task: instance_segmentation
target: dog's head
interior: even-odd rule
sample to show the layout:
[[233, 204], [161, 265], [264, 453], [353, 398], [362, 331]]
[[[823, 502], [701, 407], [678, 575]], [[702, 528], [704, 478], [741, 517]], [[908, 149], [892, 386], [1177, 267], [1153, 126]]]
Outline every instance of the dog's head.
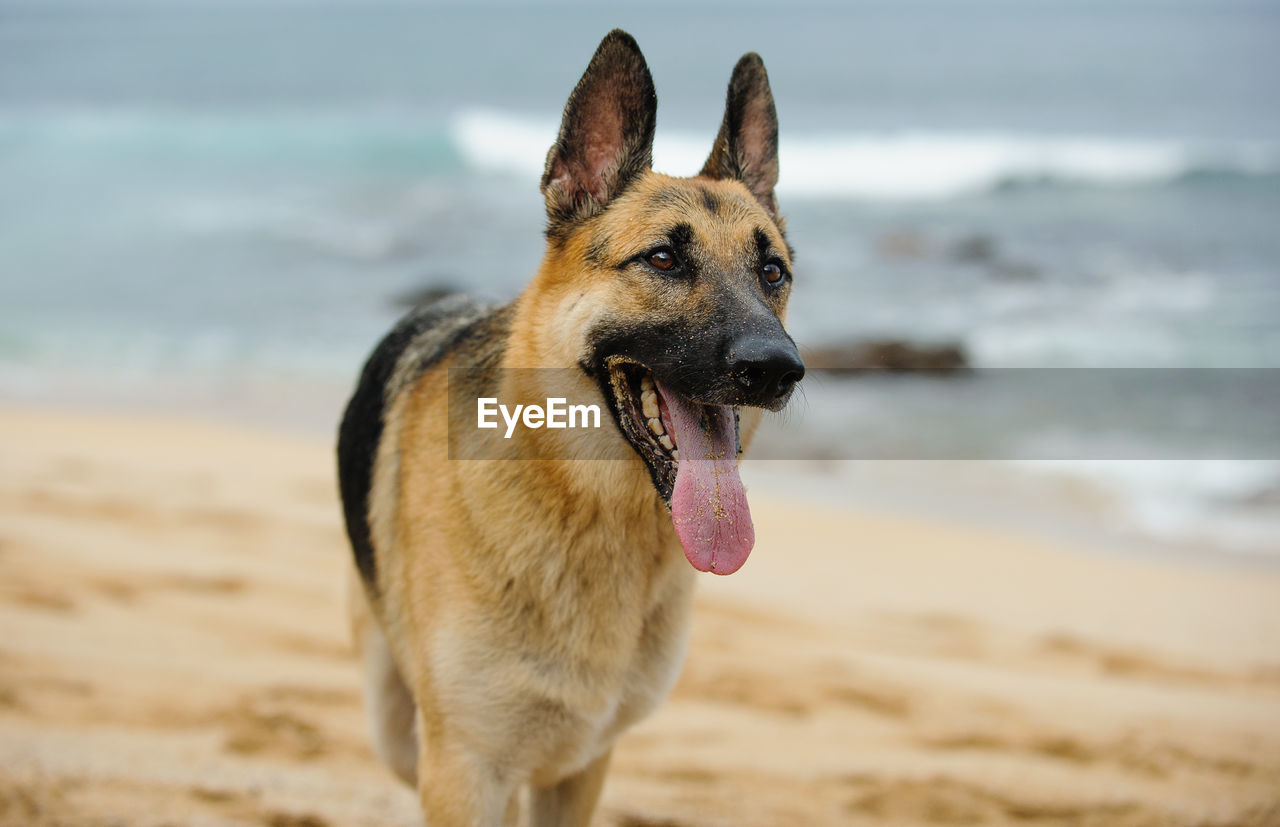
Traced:
[[755, 53], [744, 55], [732, 73], [722, 125], [702, 172], [691, 178], [672, 178], [650, 170], [657, 100], [649, 70], [633, 37], [617, 29], [605, 37], [567, 103], [557, 141], [549, 152], [542, 183], [548, 214], [549, 260], [594, 299], [584, 325], [579, 364], [598, 383], [622, 434], [647, 465], [655, 489], [672, 510], [678, 535], [695, 567], [727, 573], [741, 565], [753, 539], [737, 469], [739, 405], [781, 410], [804, 373], [804, 364], [782, 324], [792, 281], [792, 258], [773, 191], [778, 177], [776, 112], [763, 62]]

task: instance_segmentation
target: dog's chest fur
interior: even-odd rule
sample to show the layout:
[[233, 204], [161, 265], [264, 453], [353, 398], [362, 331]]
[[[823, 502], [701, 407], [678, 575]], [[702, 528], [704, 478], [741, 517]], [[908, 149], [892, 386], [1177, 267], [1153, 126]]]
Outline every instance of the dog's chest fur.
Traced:
[[[498, 570], [512, 586], [476, 596], [477, 623], [437, 625], [429, 639], [427, 663], [442, 701], [453, 709], [466, 709], [452, 725], [464, 727], [483, 751], [510, 750], [512, 731], [523, 733], [518, 764], [533, 768], [532, 781], [543, 784], [572, 774], [608, 749], [620, 733], [656, 708], [676, 681], [685, 652], [694, 575], [677, 549], [646, 565], [635, 565], [636, 552], [601, 529], [565, 538], [564, 546], [543, 548], [541, 571], [531, 571], [519, 557], [505, 556]], [[615, 561], [580, 572], [583, 554], [594, 553]], [[476, 705], [473, 699], [486, 695], [491, 703]]]
[[[622, 513], [569, 513], [544, 500], [512, 522], [491, 521], [471, 533], [472, 544], [463, 549], [433, 533], [441, 551], [451, 558], [450, 580], [469, 587], [453, 590], [449, 619], [416, 607], [407, 614], [430, 626], [414, 638], [427, 641], [423, 664], [442, 707], [455, 710], [448, 726], [465, 730], [472, 747], [498, 758], [511, 758], [511, 732], [523, 732], [517, 764], [532, 768], [532, 781], [547, 783], [573, 774], [608, 749], [621, 732], [657, 707], [676, 681], [685, 650], [694, 574], [669, 534], [670, 518], [664, 513], [643, 514], [599, 498], [593, 505]], [[490, 479], [489, 495], [517, 483], [523, 463], [506, 463], [512, 474]], [[421, 582], [422, 555], [404, 558], [405, 584]], [[406, 497], [413, 498], [414, 482], [407, 481]], [[432, 599], [415, 589], [418, 600]]]

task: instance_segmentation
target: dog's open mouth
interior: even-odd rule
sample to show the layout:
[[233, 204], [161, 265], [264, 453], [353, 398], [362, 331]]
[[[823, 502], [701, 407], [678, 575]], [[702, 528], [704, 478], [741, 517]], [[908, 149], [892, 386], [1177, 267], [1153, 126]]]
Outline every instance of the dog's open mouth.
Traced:
[[700, 404], [673, 392], [641, 364], [620, 359], [611, 361], [607, 369], [617, 418], [624, 435], [648, 466], [657, 491], [669, 505], [676, 534], [690, 562], [697, 570], [729, 575], [743, 565], [754, 543], [754, 533], [744, 488], [738, 472], [739, 443], [736, 412], [731, 406]]

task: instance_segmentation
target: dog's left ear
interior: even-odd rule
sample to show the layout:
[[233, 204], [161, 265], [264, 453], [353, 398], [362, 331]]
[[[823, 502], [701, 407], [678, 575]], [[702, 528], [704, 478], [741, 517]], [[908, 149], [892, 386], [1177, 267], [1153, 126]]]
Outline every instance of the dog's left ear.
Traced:
[[585, 72], [572, 93], [565, 108], [557, 141], [549, 151], [541, 184], [549, 219], [549, 233], [553, 235], [567, 224], [594, 216], [651, 165], [656, 116], [656, 96], [650, 72], [634, 38], [618, 28], [603, 39]]
[[724, 119], [710, 155], [700, 174], [715, 179], [734, 179], [742, 181], [771, 215], [776, 219], [778, 213], [774, 190], [778, 179], [779, 167], [777, 153], [778, 126], [774, 102], [764, 64], [759, 55], [753, 52], [743, 56], [735, 66], [728, 88]]

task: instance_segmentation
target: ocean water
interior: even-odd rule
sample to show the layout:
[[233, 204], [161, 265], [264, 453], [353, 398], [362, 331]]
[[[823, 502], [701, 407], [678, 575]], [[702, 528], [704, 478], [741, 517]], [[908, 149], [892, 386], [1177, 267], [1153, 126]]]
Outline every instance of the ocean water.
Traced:
[[[656, 168], [685, 175], [699, 168], [719, 123], [729, 69], [744, 50], [760, 51], [769, 68], [781, 120], [781, 201], [799, 257], [789, 326], [804, 347], [875, 337], [956, 343], [997, 382], [813, 378], [784, 422], [813, 456], [867, 457], [861, 446], [891, 444], [902, 459], [999, 458], [1020, 473], [1085, 480], [1125, 505], [1115, 518], [1143, 535], [1280, 553], [1280, 460], [1271, 370], [1280, 369], [1280, 49], [1280, 6], [1235, 0], [1092, 2], [1066, 0], [769, 5], [709, 3], [471, 5], [349, 2], [43, 3], [0, 1], [0, 395], [6, 398], [245, 413], [327, 431], [371, 346], [402, 309], [396, 299], [423, 286], [449, 286], [500, 299], [514, 296], [534, 270], [542, 248], [538, 175], [564, 101], [601, 35], [619, 25], [636, 35], [652, 67], [660, 101]], [[1137, 382], [1091, 382], [1086, 408], [1107, 415], [1055, 420], [1069, 406], [1039, 382], [1010, 379], [1058, 369], [1146, 371]], [[1205, 406], [1204, 385], [1181, 368], [1218, 372], [1263, 390], [1226, 410]], [[1167, 411], [1181, 412], [1182, 429], [1165, 428]]]

